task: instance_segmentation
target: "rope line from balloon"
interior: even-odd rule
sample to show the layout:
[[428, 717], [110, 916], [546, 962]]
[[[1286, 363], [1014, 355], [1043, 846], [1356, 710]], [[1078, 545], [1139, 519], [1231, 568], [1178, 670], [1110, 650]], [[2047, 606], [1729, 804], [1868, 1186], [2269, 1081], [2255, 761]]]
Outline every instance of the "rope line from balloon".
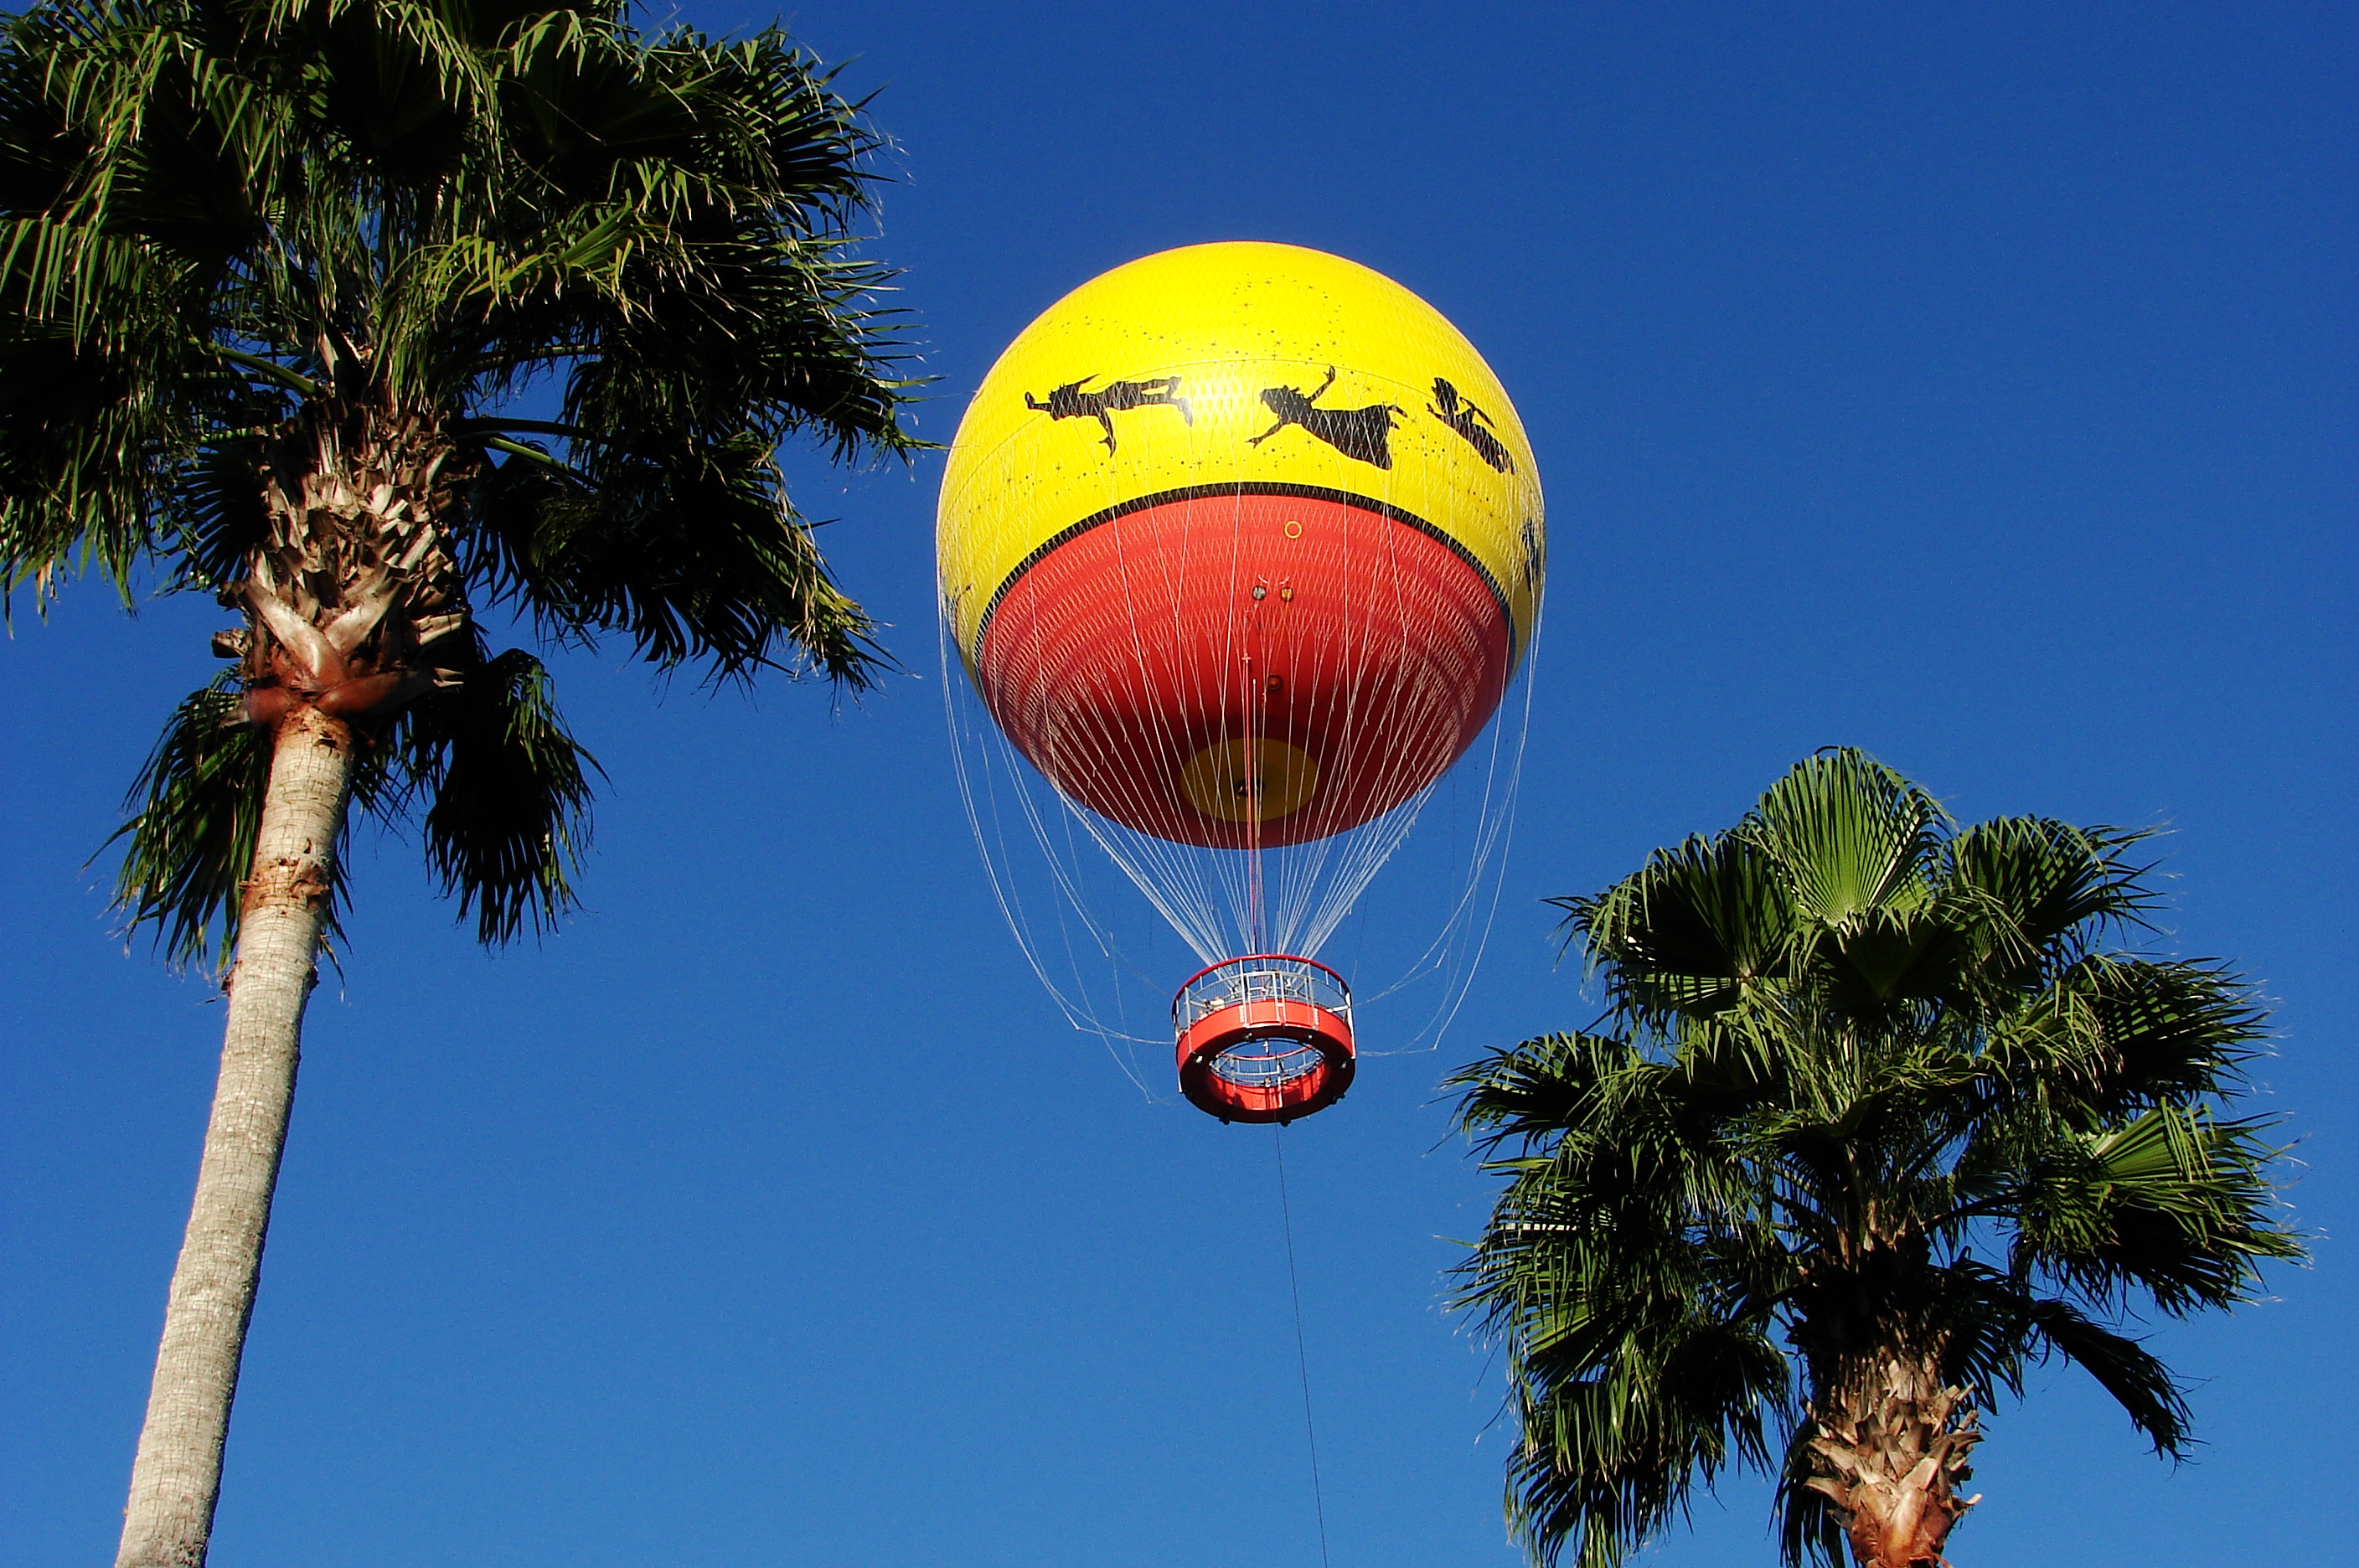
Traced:
[[1272, 1126], [1277, 1179], [1308, 1447], [1310, 1454], [1314, 1508], [1322, 1568], [1329, 1568], [1329, 1545], [1323, 1505], [1323, 1487], [1319, 1457], [1299, 1279], [1283, 1150], [1283, 1126]]

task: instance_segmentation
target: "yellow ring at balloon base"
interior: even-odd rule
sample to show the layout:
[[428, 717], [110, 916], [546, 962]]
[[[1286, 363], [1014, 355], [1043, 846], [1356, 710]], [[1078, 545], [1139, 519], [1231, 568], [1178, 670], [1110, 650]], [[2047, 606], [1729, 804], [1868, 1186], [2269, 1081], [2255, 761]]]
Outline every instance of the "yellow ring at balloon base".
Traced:
[[1220, 742], [1199, 750], [1183, 767], [1180, 783], [1187, 799], [1199, 811], [1221, 821], [1234, 822], [1270, 822], [1288, 815], [1308, 803], [1316, 795], [1320, 771], [1317, 761], [1302, 749], [1281, 740], [1243, 738]]

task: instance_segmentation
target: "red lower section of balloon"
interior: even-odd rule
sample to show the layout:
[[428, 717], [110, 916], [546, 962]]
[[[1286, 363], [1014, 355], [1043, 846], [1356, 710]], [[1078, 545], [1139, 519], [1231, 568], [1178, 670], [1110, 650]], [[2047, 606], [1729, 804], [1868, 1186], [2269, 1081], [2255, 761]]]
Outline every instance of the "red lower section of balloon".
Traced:
[[1512, 630], [1497, 591], [1462, 555], [1419, 526], [1346, 499], [1227, 492], [1162, 500], [1100, 521], [1046, 550], [1005, 589], [983, 628], [977, 680], [989, 711], [1027, 757], [1069, 797], [1123, 825], [1167, 840], [1212, 848], [1273, 847], [1317, 839], [1365, 822], [1402, 803], [1439, 777], [1475, 738], [1495, 707], [1511, 670]]

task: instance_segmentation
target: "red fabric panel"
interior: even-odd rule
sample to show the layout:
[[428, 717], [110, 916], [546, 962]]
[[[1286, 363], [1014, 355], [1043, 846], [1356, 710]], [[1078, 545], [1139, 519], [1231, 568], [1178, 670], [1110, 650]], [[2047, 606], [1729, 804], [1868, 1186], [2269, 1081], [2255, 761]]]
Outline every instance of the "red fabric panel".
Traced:
[[[1483, 575], [1442, 540], [1408, 523], [1339, 501], [1246, 494], [1179, 499], [1117, 516], [1062, 542], [1033, 562], [1003, 592], [984, 628], [977, 663], [980, 690], [993, 715], [1027, 758], [1072, 800], [1135, 830], [1181, 844], [1224, 848], [1276, 847], [1335, 834], [1388, 811], [1440, 776], [1475, 738], [1497, 704], [1509, 673], [1511, 631], [1500, 600]], [[1266, 739], [1298, 748], [1317, 765], [1316, 787], [1285, 815], [1226, 822], [1191, 801], [1180, 779], [1191, 758], [1221, 742]]]

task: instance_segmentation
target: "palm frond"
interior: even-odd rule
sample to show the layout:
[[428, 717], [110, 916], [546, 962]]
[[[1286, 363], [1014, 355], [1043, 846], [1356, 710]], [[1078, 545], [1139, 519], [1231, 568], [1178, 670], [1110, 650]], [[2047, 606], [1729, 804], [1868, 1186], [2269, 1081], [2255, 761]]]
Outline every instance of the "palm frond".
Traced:
[[1645, 1061], [1618, 1039], [1584, 1033], [1555, 1034], [1504, 1048], [1445, 1078], [1443, 1088], [1462, 1090], [1454, 1125], [1489, 1150], [1509, 1139], [1554, 1142], [1594, 1119], [1589, 1113], [1608, 1079], [1643, 1065]]
[[1809, 1443], [1815, 1431], [1809, 1423], [1799, 1423], [1791, 1436], [1780, 1465], [1774, 1497], [1780, 1562], [1788, 1568], [1816, 1564], [1825, 1568], [1839, 1568], [1848, 1558], [1841, 1515], [1826, 1494], [1809, 1486], [1814, 1473]]
[[2047, 1299], [2031, 1304], [2031, 1323], [2046, 1345], [2088, 1372], [2125, 1410], [2136, 1429], [2151, 1442], [2157, 1454], [2182, 1458], [2189, 1444], [2191, 1414], [2180, 1384], [2168, 1367], [2136, 1341], [2097, 1323], [2069, 1303]]
[[234, 946], [244, 883], [252, 861], [270, 768], [268, 734], [241, 722], [243, 695], [226, 673], [178, 705], [126, 799], [130, 818], [107, 842], [127, 841], [116, 875], [114, 906], [125, 917], [126, 932], [152, 926], [157, 943], [174, 965], [225, 965]]
[[1673, 848], [1656, 851], [1642, 870], [1595, 897], [1549, 900], [1568, 912], [1561, 930], [1569, 944], [1582, 948], [1591, 975], [1603, 975], [1618, 1011], [1633, 1021], [1658, 1023], [1671, 1017], [1705, 1015], [1742, 999], [1748, 985], [1785, 976], [1791, 938], [1789, 904], [1772, 861], [1749, 840], [1732, 833], [1711, 838], [1693, 836]]
[[2150, 834], [2103, 827], [2082, 829], [2043, 817], [1994, 819], [1962, 830], [1947, 843], [1941, 882], [1944, 897], [1955, 906], [1951, 920], [1973, 936], [1983, 957], [1980, 978], [2001, 988], [2020, 989], [2038, 985], [2059, 958], [2069, 964], [2108, 929], [2145, 925], [2158, 898], [2143, 878], [2152, 866], [2129, 863], [2126, 851]]
[[[127, 594], [130, 573], [156, 548], [150, 527], [155, 502], [169, 491], [172, 477], [197, 449], [211, 408], [234, 399], [230, 389], [185, 380], [189, 347], [178, 324], [142, 326], [146, 307], [126, 300], [124, 318], [110, 332], [76, 341], [71, 326], [0, 310], [0, 594], [29, 583], [45, 594], [63, 571], [95, 569]], [[0, 298], [11, 280], [0, 271]]]
[[2046, 1110], [2094, 1126], [2158, 1105], [2187, 1105], [2227, 1089], [2240, 1079], [2243, 1064], [2267, 1042], [2266, 1017], [2234, 976], [2216, 966], [2184, 961], [2132, 960], [2097, 953], [2060, 967], [2040, 992], [1990, 1022], [1981, 1060], [1998, 1094], [2010, 1100], [2037, 1099]]
[[429, 860], [446, 895], [457, 898], [462, 914], [475, 913], [477, 938], [489, 946], [512, 942], [528, 923], [536, 932], [549, 929], [578, 902], [574, 885], [591, 838], [591, 775], [601, 770], [566, 728], [540, 662], [521, 650], [510, 650], [465, 670], [462, 684], [419, 701], [407, 715], [399, 747], [407, 786], [401, 801], [424, 800], [423, 831]]
[[750, 438], [730, 445], [711, 444], [675, 454], [669, 463], [609, 454], [593, 472], [560, 469], [514, 457], [480, 484], [473, 505], [482, 525], [475, 572], [523, 604], [551, 635], [590, 644], [613, 632], [627, 637], [639, 656], [666, 670], [699, 660], [723, 678], [742, 679], [761, 669], [793, 670], [808, 666], [857, 689], [872, 684], [882, 664], [873, 621], [832, 583], [809, 525], [794, 515], [766, 446]]
[[1910, 909], [1925, 897], [1923, 874], [1939, 847], [1948, 817], [1935, 799], [1896, 771], [1854, 748], [1830, 748], [1797, 765], [1766, 792], [1740, 832], [1758, 844], [1779, 866], [1794, 911], [1807, 926], [1841, 931], [1874, 912]]
[[1714, 1136], [1720, 1091], [1608, 1037], [1562, 1034], [1527, 1042], [1460, 1073], [1461, 1123], [1491, 1149], [1519, 1143], [1527, 1152], [1488, 1165], [1512, 1176], [1479, 1243], [1458, 1272], [1462, 1284], [1452, 1302], [1507, 1345], [1522, 1445], [1508, 1469], [1508, 1519], [1537, 1560], [1552, 1562], [1568, 1545], [1591, 1568], [1618, 1563], [1678, 1514], [1691, 1491], [1730, 1463], [1767, 1464], [1771, 1429], [1790, 1419], [1787, 1364], [1767, 1334], [1774, 1300], [1788, 1286], [1760, 1233], [1756, 1196]]
[[1698, 1486], [1707, 1487], [1732, 1463], [1766, 1465], [1769, 1431], [1783, 1413], [1788, 1377], [1784, 1356], [1756, 1324], [1722, 1321], [1666, 1301], [1625, 1304], [1605, 1342], [1576, 1364], [1527, 1364], [1517, 1415], [1525, 1440], [1508, 1465], [1506, 1509], [1510, 1526], [1537, 1563], [1556, 1563], [1570, 1546], [1574, 1568], [1615, 1568], [1680, 1516]]
[[2264, 1261], [2294, 1259], [2302, 1253], [2298, 1238], [2267, 1218], [2272, 1189], [2267, 1173], [2278, 1152], [2261, 1138], [2264, 1122], [2218, 1120], [2203, 1111], [2160, 1105], [2119, 1127], [2082, 1137], [2036, 1174], [2027, 1188], [2020, 1221], [2019, 1259], [2022, 1266], [2046, 1269], [2093, 1302], [2117, 1306], [2133, 1287], [2171, 1316], [2248, 1300]]

